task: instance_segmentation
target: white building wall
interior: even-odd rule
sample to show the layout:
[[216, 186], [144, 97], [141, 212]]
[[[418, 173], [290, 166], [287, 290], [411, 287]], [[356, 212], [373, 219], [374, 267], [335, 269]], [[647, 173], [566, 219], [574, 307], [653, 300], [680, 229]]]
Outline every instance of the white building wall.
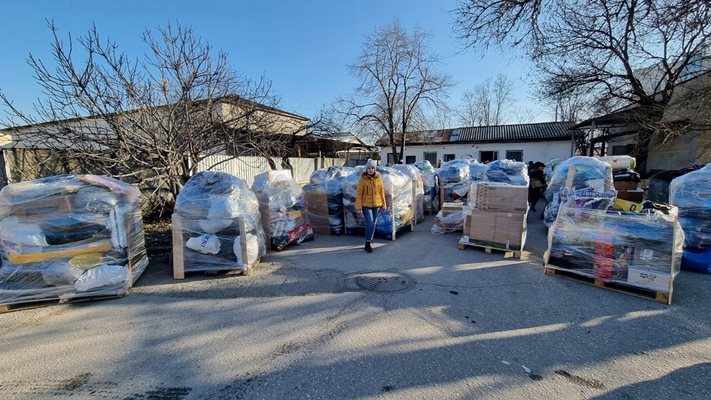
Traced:
[[[480, 155], [482, 151], [497, 151], [499, 160], [505, 159], [507, 150], [512, 151], [523, 151], [523, 162], [534, 161], [546, 162], [554, 158], [557, 158], [565, 160], [571, 156], [571, 142], [568, 140], [564, 141], [552, 141], [505, 143], [463, 144], [410, 145], [405, 147], [404, 156], [415, 156], [415, 161], [420, 161], [424, 160], [424, 152], [437, 152], [437, 160], [444, 160], [446, 154], [454, 154], [454, 159], [471, 158], [481, 162]], [[381, 147], [381, 156], [383, 160], [387, 160], [389, 155], [393, 150], [389, 147]]]

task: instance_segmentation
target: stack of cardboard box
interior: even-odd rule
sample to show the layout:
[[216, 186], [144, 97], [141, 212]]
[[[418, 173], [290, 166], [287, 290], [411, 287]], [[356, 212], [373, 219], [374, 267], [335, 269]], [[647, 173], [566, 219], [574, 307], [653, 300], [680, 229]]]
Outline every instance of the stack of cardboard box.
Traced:
[[643, 201], [644, 191], [638, 188], [639, 184], [638, 182], [624, 181], [615, 181], [614, 184], [615, 190], [619, 191], [616, 198], [636, 203], [640, 203]]
[[465, 216], [463, 241], [475, 244], [510, 250], [522, 250], [525, 244], [526, 232], [526, 219], [528, 207], [528, 188], [524, 186], [518, 186], [500, 183], [484, 182], [472, 182], [469, 191], [469, 209]]

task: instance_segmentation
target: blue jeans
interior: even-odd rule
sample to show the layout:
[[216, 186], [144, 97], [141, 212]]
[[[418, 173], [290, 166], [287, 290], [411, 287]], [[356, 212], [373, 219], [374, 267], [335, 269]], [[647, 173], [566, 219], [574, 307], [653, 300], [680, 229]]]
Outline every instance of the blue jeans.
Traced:
[[376, 223], [380, 208], [378, 207], [363, 207], [362, 209], [366, 224], [365, 233], [365, 240], [370, 243], [373, 239], [375, 231], [375, 223]]

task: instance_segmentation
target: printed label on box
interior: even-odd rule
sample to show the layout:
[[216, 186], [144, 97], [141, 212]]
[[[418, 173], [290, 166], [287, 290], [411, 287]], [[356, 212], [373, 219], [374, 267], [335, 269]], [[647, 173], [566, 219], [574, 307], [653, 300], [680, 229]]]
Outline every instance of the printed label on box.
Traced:
[[640, 260], [646, 261], [650, 261], [652, 260], [654, 255], [654, 251], [650, 249], [642, 249], [640, 253]]

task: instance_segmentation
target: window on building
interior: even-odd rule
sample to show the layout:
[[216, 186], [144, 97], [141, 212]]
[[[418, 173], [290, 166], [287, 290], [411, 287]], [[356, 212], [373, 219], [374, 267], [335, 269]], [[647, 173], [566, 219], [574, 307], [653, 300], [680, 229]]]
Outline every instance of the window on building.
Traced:
[[523, 162], [523, 151], [521, 150], [507, 150], [506, 153], [506, 159], [511, 160], [520, 161], [518, 162]]
[[444, 162], [450, 161], [455, 159], [455, 154], [444, 154]]
[[427, 161], [429, 161], [432, 166], [436, 166], [437, 162], [437, 152], [423, 152], [423, 159]]
[[480, 151], [479, 158], [480, 158], [480, 162], [485, 163], [498, 160], [498, 151]]
[[414, 155], [406, 155], [405, 159], [405, 163], [408, 164], [414, 164], [416, 161], [416, 156]]

